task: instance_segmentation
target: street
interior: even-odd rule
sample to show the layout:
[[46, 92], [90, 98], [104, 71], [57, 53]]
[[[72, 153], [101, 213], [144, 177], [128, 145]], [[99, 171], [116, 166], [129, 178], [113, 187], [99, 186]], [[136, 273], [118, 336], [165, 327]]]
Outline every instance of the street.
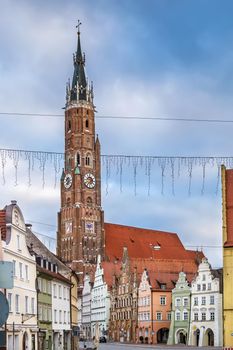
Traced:
[[[195, 349], [199, 349], [201, 348], [189, 346], [189, 347], [182, 346], [178, 346], [156, 345], [136, 344], [115, 343], [102, 343], [100, 344], [99, 345], [99, 349], [97, 350], [120, 350], [133, 348], [137, 348], [138, 350], [142, 349], [144, 350], [145, 349], [168, 350], [172, 350], [176, 349], [177, 350], [187, 348]], [[219, 349], [223, 349], [220, 347], [202, 347], [201, 349], [204, 350], [214, 349], [218, 350]], [[84, 349], [83, 348], [83, 344], [81, 342], [80, 344], [80, 350]], [[88, 343], [87, 346], [89, 346]]]

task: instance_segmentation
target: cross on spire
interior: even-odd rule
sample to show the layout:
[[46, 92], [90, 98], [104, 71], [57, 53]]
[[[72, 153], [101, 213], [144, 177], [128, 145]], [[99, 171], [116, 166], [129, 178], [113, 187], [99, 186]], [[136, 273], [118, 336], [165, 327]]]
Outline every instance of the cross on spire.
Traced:
[[76, 28], [78, 28], [78, 34], [80, 34], [80, 27], [82, 24], [80, 20], [78, 20], [78, 25], [77, 23]]

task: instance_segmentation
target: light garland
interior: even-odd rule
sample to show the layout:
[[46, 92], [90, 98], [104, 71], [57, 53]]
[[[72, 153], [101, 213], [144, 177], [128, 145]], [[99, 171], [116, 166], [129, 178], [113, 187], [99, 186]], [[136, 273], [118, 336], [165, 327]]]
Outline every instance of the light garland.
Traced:
[[[171, 179], [171, 193], [175, 196], [175, 181], [181, 177], [181, 175], [186, 176], [188, 180], [188, 194], [191, 195], [193, 172], [194, 168], [201, 168], [202, 176], [201, 194], [203, 195], [205, 191], [206, 175], [207, 166], [216, 170], [216, 187], [215, 191], [217, 194], [219, 186], [221, 173], [221, 165], [223, 164], [228, 168], [233, 168], [233, 157], [188, 157], [176, 156], [172, 157], [166, 156], [142, 156], [120, 155], [102, 155], [101, 158], [102, 167], [105, 174], [106, 196], [109, 192], [109, 186], [111, 178], [116, 175], [119, 179], [119, 186], [120, 192], [123, 192], [123, 180], [127, 173], [132, 172], [133, 176], [133, 187], [134, 195], [137, 195], [137, 185], [139, 172], [144, 169], [144, 174], [147, 184], [147, 194], [150, 195], [152, 180], [152, 173], [160, 171], [161, 185], [161, 194], [164, 195], [165, 177], [168, 172]], [[38, 169], [42, 174], [41, 180], [43, 188], [45, 185], [45, 174], [48, 167], [53, 168], [54, 183], [54, 187], [56, 187], [63, 167], [65, 158], [63, 153], [53, 152], [35, 151], [11, 149], [0, 149], [0, 160], [2, 185], [6, 184], [5, 170], [10, 160], [14, 168], [14, 182], [16, 187], [18, 184], [18, 168], [20, 163], [27, 163], [27, 182], [28, 186], [32, 186], [32, 172]]]

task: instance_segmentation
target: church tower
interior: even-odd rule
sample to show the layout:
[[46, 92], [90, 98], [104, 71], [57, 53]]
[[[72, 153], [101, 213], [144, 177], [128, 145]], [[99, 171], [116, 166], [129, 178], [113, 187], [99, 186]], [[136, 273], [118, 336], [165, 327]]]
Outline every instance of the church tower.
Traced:
[[81, 275], [86, 272], [91, 272], [96, 264], [98, 254], [104, 257], [105, 240], [104, 237], [104, 213], [101, 207], [101, 174], [100, 143], [98, 138], [95, 134], [95, 107], [93, 103], [93, 85], [89, 84], [85, 71], [85, 57], [81, 50], [80, 33], [79, 27], [81, 23], [79, 22], [78, 26], [77, 50], [73, 56], [74, 68], [72, 83], [68, 82], [66, 89], [65, 124], [65, 163], [63, 173], [61, 179], [61, 207], [58, 217], [57, 252], [60, 259]]

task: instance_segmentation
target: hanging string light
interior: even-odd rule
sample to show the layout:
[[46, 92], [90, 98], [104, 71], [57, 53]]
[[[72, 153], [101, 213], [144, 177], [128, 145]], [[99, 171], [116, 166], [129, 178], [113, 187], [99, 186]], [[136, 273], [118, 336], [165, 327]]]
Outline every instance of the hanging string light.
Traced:
[[[171, 193], [175, 196], [175, 182], [182, 176], [187, 177], [188, 183], [188, 194], [191, 195], [193, 175], [194, 169], [200, 169], [201, 179], [201, 194], [204, 195], [207, 173], [207, 167], [216, 170], [216, 187], [215, 192], [218, 193], [221, 173], [221, 165], [223, 164], [228, 168], [233, 168], [233, 157], [206, 157], [152, 156], [113, 155], [102, 155], [101, 158], [103, 170], [105, 174], [105, 184], [106, 196], [109, 192], [109, 185], [110, 181], [114, 176], [119, 178], [119, 188], [121, 193], [123, 190], [123, 184], [127, 175], [132, 172], [133, 192], [137, 196], [137, 189], [138, 177], [144, 175], [146, 179], [148, 196], [150, 196], [152, 181], [160, 171], [161, 189], [161, 194], [164, 195], [165, 185], [165, 177], [171, 179]], [[32, 186], [32, 172], [37, 170], [41, 172], [41, 183], [43, 188], [46, 183], [46, 170], [51, 178], [51, 168], [53, 169], [54, 187], [56, 187], [64, 165], [64, 153], [23, 150], [11, 149], [0, 149], [1, 184], [6, 185], [6, 174], [5, 176], [6, 167], [12, 164], [14, 169], [14, 183], [16, 187], [19, 182], [18, 171], [19, 165], [26, 166], [27, 176], [27, 182], [28, 186]]]

